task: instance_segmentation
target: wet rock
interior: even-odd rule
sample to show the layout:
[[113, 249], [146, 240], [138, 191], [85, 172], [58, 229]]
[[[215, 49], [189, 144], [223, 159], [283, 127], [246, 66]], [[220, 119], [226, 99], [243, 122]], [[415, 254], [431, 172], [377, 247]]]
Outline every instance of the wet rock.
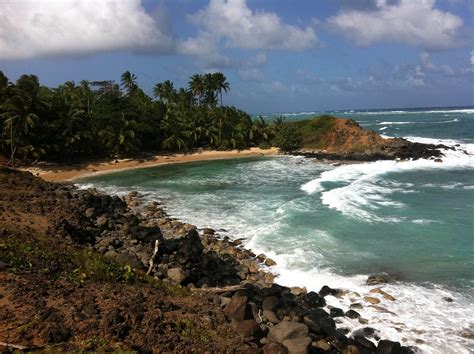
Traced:
[[366, 296], [362, 299], [367, 302], [373, 304], [378, 304], [380, 303], [380, 299], [373, 297]]
[[262, 332], [261, 328], [260, 327], [256, 322], [255, 320], [245, 320], [236, 322], [236, 331], [241, 335], [244, 337], [252, 337], [256, 338], [261, 336]]
[[84, 213], [84, 215], [88, 218], [92, 218], [94, 216], [95, 212], [95, 208], [91, 207], [93, 208], [87, 208]]
[[312, 341], [310, 337], [303, 337], [301, 338], [288, 339], [284, 340], [282, 344], [288, 349], [288, 353], [291, 354], [307, 354]]
[[363, 309], [363, 306], [359, 303], [354, 303], [350, 305], [350, 309]]
[[375, 351], [376, 347], [376, 346], [373, 342], [361, 335], [355, 335], [354, 338], [358, 345], [364, 348], [368, 349], [372, 352]]
[[449, 302], [449, 303], [454, 301], [452, 298], [448, 297], [443, 297], [443, 300], [447, 302]]
[[320, 289], [319, 294], [322, 297], [326, 297], [324, 296], [330, 295], [337, 296], [335, 295], [339, 292], [338, 291], [337, 289], [333, 289], [328, 286], [325, 285]]
[[230, 302], [228, 303], [224, 309], [225, 315], [230, 319], [236, 321], [241, 321], [247, 319], [251, 319], [252, 315], [251, 314], [251, 309], [247, 302], [247, 297], [243, 296], [237, 296], [232, 298]]
[[266, 258], [265, 262], [264, 262], [266, 266], [270, 266], [269, 267], [277, 265], [276, 264], [276, 262], [269, 258]]
[[401, 354], [401, 346], [399, 342], [395, 342], [387, 340], [380, 340], [377, 347], [376, 352], [376, 354]]
[[323, 310], [323, 311], [314, 312], [305, 316], [303, 320], [306, 325], [311, 329], [311, 331], [317, 334], [323, 334], [328, 336], [332, 336], [336, 334], [336, 326], [334, 320], [330, 317], [328, 313]]
[[288, 349], [282, 344], [274, 342], [270, 342], [272, 343], [267, 343], [263, 348], [263, 353], [266, 354], [286, 354], [288, 353]]
[[172, 268], [168, 269], [167, 276], [170, 280], [178, 284], [180, 284], [184, 281], [186, 277], [183, 271], [180, 267], [174, 267], [176, 268]]
[[384, 284], [389, 282], [389, 277], [385, 275], [370, 275], [367, 280], [366, 283], [368, 285], [373, 285]]
[[434, 162], [438, 163], [442, 163], [444, 161], [442, 159], [436, 158], [438, 159], [434, 159]]
[[333, 318], [339, 317], [343, 317], [344, 315], [344, 311], [342, 309], [333, 307], [335, 308], [333, 308], [330, 309], [330, 316]]
[[291, 287], [290, 290], [292, 295], [298, 296], [303, 295], [307, 293], [307, 291], [306, 287]]
[[323, 297], [321, 297], [318, 293], [311, 291], [303, 296], [300, 301], [302, 306], [308, 308], [314, 308], [323, 307], [327, 304]]
[[269, 329], [268, 338], [269, 340], [280, 343], [287, 339], [292, 339], [296, 338], [307, 337], [309, 330], [308, 326], [304, 324], [300, 323], [293, 322], [287, 321], [283, 321], [272, 327]]
[[374, 293], [381, 294], [385, 300], [394, 301], [395, 301], [395, 298], [391, 295], [384, 291], [380, 288], [377, 288], [370, 290], [370, 293]]
[[356, 319], [361, 317], [359, 313], [354, 310], [348, 310], [345, 314], [345, 316], [352, 319]]

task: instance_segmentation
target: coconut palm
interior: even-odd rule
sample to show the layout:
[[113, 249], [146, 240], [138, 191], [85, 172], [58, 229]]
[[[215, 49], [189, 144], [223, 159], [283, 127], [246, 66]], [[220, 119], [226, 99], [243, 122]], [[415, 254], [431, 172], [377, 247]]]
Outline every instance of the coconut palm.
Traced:
[[222, 91], [226, 92], [226, 93], [230, 90], [230, 86], [224, 74], [220, 72], [219, 72], [212, 74], [212, 75], [214, 83], [214, 87], [216, 88], [219, 93], [221, 106], [223, 106]]
[[203, 94], [205, 89], [204, 88], [204, 79], [203, 75], [197, 74], [193, 74], [195, 75], [192, 75], [189, 82], [188, 81], [189, 88], [192, 93], [197, 99], [198, 103], [201, 103]]
[[153, 90], [155, 98], [156, 97], [158, 97], [167, 104], [168, 104], [175, 101], [177, 94], [173, 84], [170, 80], [166, 80], [166, 81], [156, 84]]
[[127, 94], [129, 97], [133, 95], [138, 88], [136, 75], [134, 74], [129, 71], [125, 71], [121, 76], [121, 86], [126, 90]]

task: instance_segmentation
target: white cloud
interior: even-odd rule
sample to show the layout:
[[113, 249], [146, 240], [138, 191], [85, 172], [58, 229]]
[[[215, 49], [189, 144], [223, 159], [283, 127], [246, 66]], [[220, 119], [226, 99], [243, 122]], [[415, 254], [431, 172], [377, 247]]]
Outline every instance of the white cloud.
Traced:
[[376, 0], [376, 10], [343, 9], [335, 16], [327, 19], [330, 26], [353, 40], [359, 45], [366, 46], [383, 41], [404, 43], [427, 49], [444, 49], [454, 47], [460, 44], [458, 38], [458, 31], [463, 25], [462, 19], [448, 12], [444, 12], [435, 8], [435, 0], [402, 0], [393, 4], [385, 0]]
[[99, 52], [123, 50], [167, 52], [173, 51], [174, 40], [150, 15], [146, 13], [139, 0], [132, 0], [108, 1], [96, 0], [28, 1], [18, 0], [16, 1], [3, 1], [0, 7], [0, 59], [17, 59], [58, 55], [86, 54]]
[[[213, 37], [215, 41], [223, 40], [226, 46], [233, 48], [264, 49], [281, 49], [285, 50], [298, 51], [306, 49], [317, 43], [317, 39], [314, 31], [310, 26], [304, 29], [291, 25], [283, 23], [281, 19], [274, 13], [262, 11], [252, 11], [247, 5], [245, 0], [210, 0], [209, 5], [195, 14], [189, 16], [190, 21], [195, 24], [200, 26], [204, 32]], [[202, 33], [194, 40], [202, 41]], [[192, 39], [188, 39], [188, 46], [192, 47], [191, 43]]]

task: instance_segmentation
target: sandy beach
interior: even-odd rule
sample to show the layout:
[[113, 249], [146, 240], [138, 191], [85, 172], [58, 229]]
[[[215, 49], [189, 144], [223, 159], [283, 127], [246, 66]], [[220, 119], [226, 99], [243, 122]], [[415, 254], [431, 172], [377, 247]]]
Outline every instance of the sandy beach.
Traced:
[[231, 150], [227, 151], [203, 150], [187, 154], [178, 154], [156, 155], [152, 157], [108, 160], [100, 161], [92, 163], [66, 164], [46, 166], [30, 167], [22, 169], [28, 171], [48, 181], [55, 181], [55, 182], [72, 180], [78, 178], [92, 176], [90, 175], [109, 173], [129, 169], [157, 166], [159, 165], [192, 162], [211, 160], [234, 158], [251, 157], [277, 155], [279, 150], [275, 148], [266, 149], [254, 148], [243, 150]]

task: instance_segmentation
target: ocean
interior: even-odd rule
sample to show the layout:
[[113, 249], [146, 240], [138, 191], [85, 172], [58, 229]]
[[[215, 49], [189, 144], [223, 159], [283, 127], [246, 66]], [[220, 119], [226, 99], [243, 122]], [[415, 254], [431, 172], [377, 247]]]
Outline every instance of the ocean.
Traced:
[[[366, 325], [344, 317], [339, 325], [352, 331], [368, 326], [376, 329], [380, 337], [398, 341], [405, 345], [415, 345], [425, 353], [472, 353], [474, 349], [474, 185], [474, 108], [462, 108], [440, 108], [325, 112], [336, 116], [352, 118], [364, 127], [389, 137], [403, 136], [413, 141], [456, 145], [457, 151], [446, 150], [442, 164], [429, 160], [405, 161], [382, 161], [338, 166], [300, 157], [283, 156], [212, 161], [155, 167], [96, 176], [76, 182], [82, 187], [95, 187], [111, 193], [121, 194], [134, 190], [143, 193], [147, 199], [163, 202], [169, 214], [201, 227], [211, 227], [232, 238], [245, 238], [245, 246], [257, 253], [264, 253], [276, 261], [277, 282], [290, 286], [302, 286], [317, 291], [324, 285], [354, 291], [342, 299], [327, 297], [328, 304], [347, 310], [352, 302], [361, 302], [365, 307], [357, 311], [370, 322]], [[389, 312], [371, 307], [357, 296], [373, 295], [365, 282], [369, 274], [389, 273], [397, 281], [382, 286], [384, 290], [395, 297], [396, 301], [382, 300], [379, 305]], [[297, 112], [286, 114], [289, 120], [309, 118], [320, 112]]]

